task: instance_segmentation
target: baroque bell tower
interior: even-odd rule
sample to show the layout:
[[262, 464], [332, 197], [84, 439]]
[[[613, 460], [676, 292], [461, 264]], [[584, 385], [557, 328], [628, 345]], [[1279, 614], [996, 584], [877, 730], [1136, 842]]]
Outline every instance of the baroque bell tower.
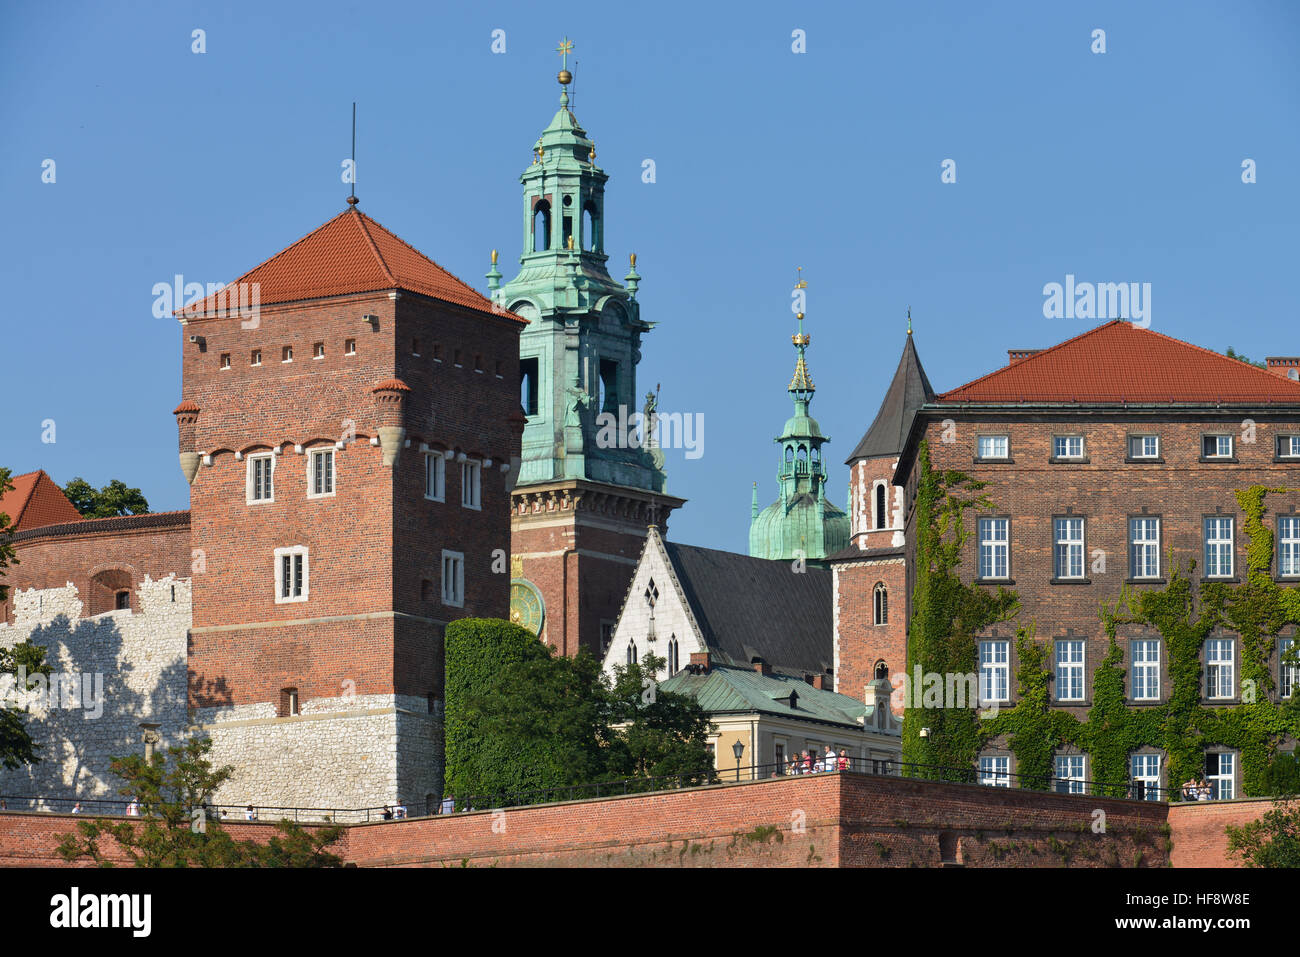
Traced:
[[647, 394], [644, 409], [637, 409], [636, 373], [642, 336], [654, 326], [641, 318], [635, 253], [623, 284], [610, 277], [606, 264], [605, 187], [609, 175], [596, 164], [596, 148], [570, 108], [568, 54], [573, 47], [566, 38], [558, 51], [562, 56], [560, 108], [533, 146], [532, 161], [520, 177], [523, 188], [523, 244], [518, 276], [503, 285], [494, 254], [487, 280], [492, 300], [530, 322], [520, 339], [521, 405], [526, 416], [520, 466], [512, 496], [512, 563], [511, 616], [565, 655], [584, 647], [599, 655], [611, 633], [650, 523], [665, 531], [668, 514], [684, 501], [667, 495], [662, 453], [636, 424], [637, 413], [652, 417], [656, 397]]

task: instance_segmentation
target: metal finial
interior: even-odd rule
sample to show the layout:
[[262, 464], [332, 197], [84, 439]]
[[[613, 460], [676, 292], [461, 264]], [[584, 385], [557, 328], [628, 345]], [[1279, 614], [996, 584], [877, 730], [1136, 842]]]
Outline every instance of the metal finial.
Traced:
[[912, 335], [912, 320], [910, 310], [910, 304], [907, 310], [907, 333], [909, 336]]
[[498, 262], [498, 250], [494, 248], [491, 252], [491, 263], [494, 267]]
[[573, 50], [573, 44], [566, 36], [555, 51], [562, 55], [562, 68], [557, 77], [558, 81], [565, 86], [572, 82], [572, 75], [567, 68], [567, 55]]

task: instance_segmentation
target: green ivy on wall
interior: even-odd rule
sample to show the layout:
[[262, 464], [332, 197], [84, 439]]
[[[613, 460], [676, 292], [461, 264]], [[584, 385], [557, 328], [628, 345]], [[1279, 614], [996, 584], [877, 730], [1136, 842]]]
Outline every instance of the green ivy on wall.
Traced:
[[[1300, 623], [1300, 589], [1282, 587], [1271, 578], [1275, 538], [1263, 519], [1267, 495], [1288, 490], [1255, 485], [1236, 493], [1248, 542], [1246, 575], [1241, 583], [1205, 582], [1193, 588], [1194, 561], [1186, 569], [1173, 568], [1165, 588], [1137, 590], [1125, 586], [1113, 603], [1102, 603], [1099, 616], [1110, 644], [1093, 677], [1093, 700], [1085, 721], [1052, 706], [1049, 682], [1053, 643], [1036, 640], [1033, 625], [1017, 628], [1017, 705], [982, 720], [974, 709], [914, 707], [906, 711], [903, 730], [903, 761], [959, 768], [973, 767], [983, 746], [1002, 736], [1015, 757], [1022, 787], [1048, 787], [1057, 750], [1073, 747], [1091, 755], [1091, 779], [1114, 787], [1117, 796], [1127, 789], [1130, 754], [1145, 746], [1165, 752], [1169, 788], [1203, 773], [1204, 748], [1218, 745], [1239, 752], [1243, 795], [1256, 796], [1286, 789], [1297, 775], [1293, 757], [1276, 753], [1282, 740], [1300, 738], [1300, 694], [1280, 703], [1270, 700], [1275, 684], [1269, 664], [1274, 638], [1287, 625]], [[908, 645], [907, 672], [977, 673], [977, 635], [990, 625], [1013, 616], [1020, 608], [1015, 593], [963, 583], [956, 574], [967, 534], [962, 517], [969, 508], [989, 509], [981, 484], [960, 472], [936, 472], [930, 465], [928, 443], [917, 452], [920, 470], [916, 506], [917, 540], [913, 613]], [[1118, 636], [1122, 626], [1163, 638], [1172, 692], [1166, 701], [1148, 707], [1128, 703], [1123, 649]], [[1201, 649], [1205, 639], [1221, 631], [1235, 635], [1240, 645], [1240, 702], [1219, 708], [1202, 705]], [[921, 727], [931, 729], [928, 738], [918, 736]]]

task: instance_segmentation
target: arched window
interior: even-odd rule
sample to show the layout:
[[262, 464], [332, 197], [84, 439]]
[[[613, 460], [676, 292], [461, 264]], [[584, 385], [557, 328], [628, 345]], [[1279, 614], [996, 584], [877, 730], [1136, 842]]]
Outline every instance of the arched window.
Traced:
[[888, 679], [889, 670], [883, 659], [877, 661], [876, 665], [874, 667], [874, 675], [875, 679]]
[[793, 446], [787, 445], [785, 451], [785, 461], [788, 463], [793, 462], [794, 458], [794, 450]]
[[550, 249], [551, 233], [551, 210], [549, 202], [541, 200], [534, 206], [533, 227], [533, 252], [544, 251]]
[[600, 234], [600, 221], [594, 201], [588, 201], [583, 208], [582, 234], [583, 238], [583, 249], [599, 252], [602, 248], [602, 240]]
[[679, 648], [678, 643], [674, 633], [670, 638], [668, 645], [668, 673], [670, 677], [676, 673], [679, 669]]
[[877, 583], [874, 588], [873, 595], [874, 623], [878, 625], [888, 624], [888, 607], [887, 590], [883, 583]]
[[631, 665], [637, 663], [638, 658], [636, 646], [634, 641], [629, 641], [627, 649], [627, 664]]
[[876, 514], [876, 518], [875, 525], [876, 529], [883, 529], [887, 527], [886, 501], [886, 486], [882, 483], [876, 486], [875, 504]]

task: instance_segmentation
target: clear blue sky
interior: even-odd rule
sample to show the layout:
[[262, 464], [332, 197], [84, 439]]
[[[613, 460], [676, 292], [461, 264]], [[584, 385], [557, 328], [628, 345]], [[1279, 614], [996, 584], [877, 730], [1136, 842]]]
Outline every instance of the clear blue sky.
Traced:
[[[7, 210], [0, 236], [4, 298], [0, 465], [141, 486], [155, 510], [187, 507], [171, 410], [180, 398], [177, 323], [152, 317], [152, 285], [180, 273], [195, 281], [228, 281], [344, 209], [339, 164], [349, 151], [351, 101], [357, 100], [360, 208], [480, 290], [493, 246], [511, 277], [520, 246], [520, 173], [558, 102], [556, 42], [566, 33], [575, 41], [576, 111], [609, 174], [606, 245], [616, 277], [637, 251], [644, 317], [659, 323], [645, 342], [640, 391], [662, 382], [661, 409], [704, 414], [704, 457], [668, 453], [670, 490], [690, 500], [670, 525], [675, 540], [745, 551], [752, 480], [764, 504], [776, 498], [774, 437], [789, 412], [794, 267], [805, 268], [815, 412], [841, 462], [871, 421], [904, 342], [906, 306], [913, 310], [918, 348], [936, 389], [950, 388], [1006, 362], [1006, 348], [1045, 347], [1097, 323], [1043, 317], [1043, 284], [1065, 280], [1151, 282], [1153, 329], [1220, 350], [1232, 346], [1252, 357], [1300, 353], [1296, 303], [1300, 225], [1300, 3], [686, 3], [317, 3], [6, 3], [0, 21], [0, 164]], [[837, 469], [829, 492], [842, 505], [848, 469]], [[1244, 158], [1256, 160], [1258, 183], [1240, 182]], [[506, 30], [506, 54], [491, 53], [492, 30]], [[206, 30], [206, 54], [191, 53], [192, 30]], [[655, 159], [657, 183], [641, 182], [642, 159]], [[940, 183], [943, 160], [956, 161], [957, 183]], [[807, 53], [792, 53], [792, 30], [806, 30]], [[56, 160], [57, 182], [40, 182], [44, 159]], [[1090, 52], [1095, 28], [1106, 30], [1106, 53]], [[56, 443], [41, 443], [44, 419], [56, 421]]]

